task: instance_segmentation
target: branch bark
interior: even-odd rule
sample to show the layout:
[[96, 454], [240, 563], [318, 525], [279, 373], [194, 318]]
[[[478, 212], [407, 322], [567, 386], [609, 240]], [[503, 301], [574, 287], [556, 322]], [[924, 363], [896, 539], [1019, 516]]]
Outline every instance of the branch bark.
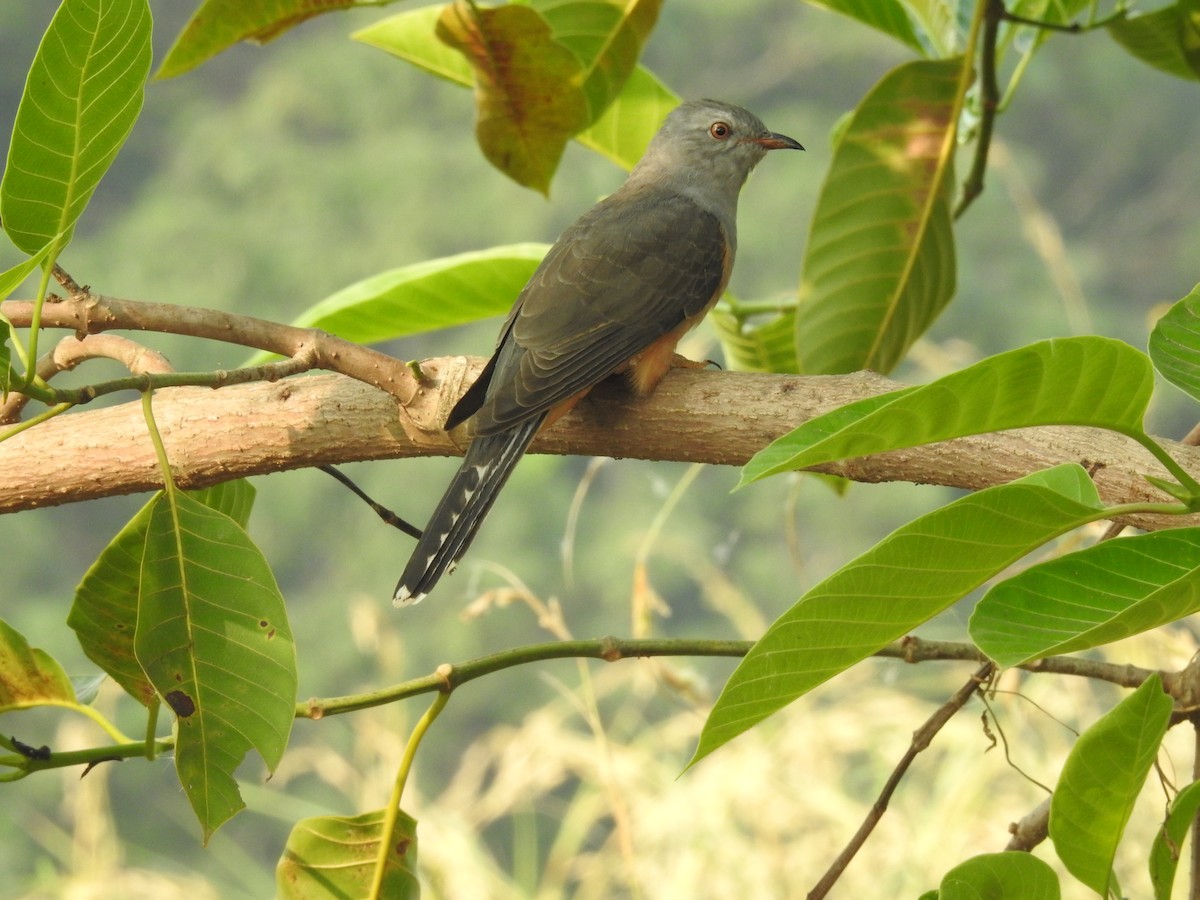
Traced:
[[[480, 371], [481, 359], [448, 356], [422, 362], [423, 381], [406, 380], [402, 405], [393, 394], [340, 375], [325, 374], [221, 388], [173, 388], [156, 392], [154, 412], [180, 486], [198, 487], [234, 478], [331, 463], [460, 453], [468, 436], [440, 430], [447, 411]], [[676, 370], [646, 399], [635, 401], [617, 384], [602, 384], [586, 402], [534, 441], [533, 452], [608, 456], [740, 465], [770, 441], [815, 416], [846, 403], [901, 386], [876, 374], [812, 377]], [[903, 481], [979, 489], [1070, 460], [1092, 469], [1101, 495], [1109, 503], [1165, 500], [1142, 476], [1166, 474], [1143, 449], [1116, 434], [1083, 428], [1037, 428], [963, 439], [825, 466], [820, 470], [864, 482]], [[154, 489], [162, 485], [138, 402], [67, 413], [0, 443], [0, 513]], [[1143, 516], [1129, 522], [1147, 529], [1200, 523], [1200, 517]], [[1168, 450], [1189, 470], [1200, 471], [1200, 450], [1164, 440]]]

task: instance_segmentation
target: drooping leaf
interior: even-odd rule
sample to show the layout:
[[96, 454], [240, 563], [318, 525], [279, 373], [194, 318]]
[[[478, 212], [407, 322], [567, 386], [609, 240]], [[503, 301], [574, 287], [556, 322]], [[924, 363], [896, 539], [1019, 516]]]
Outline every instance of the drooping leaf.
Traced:
[[733, 370], [740, 371], [778, 373], [793, 373], [797, 371], [794, 337], [794, 314], [789, 312], [761, 324], [746, 324], [727, 312], [717, 309], [708, 316], [722, 344], [726, 361]]
[[533, 0], [532, 5], [548, 24], [554, 41], [569, 50], [580, 64], [578, 84], [588, 108], [587, 119], [589, 124], [596, 121], [614, 99], [621, 94], [627, 80], [635, 70], [643, 47], [657, 21], [663, 0]]
[[[74, 630], [84, 653], [136, 700], [148, 707], [157, 702], [156, 693], [135, 655], [134, 646], [141, 575], [152, 508], [159, 500], [156, 494], [113, 539], [85, 574], [77, 590], [66, 624]], [[247, 525], [255, 493], [253, 486], [244, 478], [189, 493], [194, 499], [231, 517], [244, 529]]]
[[935, 900], [1059, 900], [1061, 894], [1057, 875], [1049, 865], [1027, 852], [1008, 851], [980, 855], [967, 860], [948, 871], [943, 878]]
[[149, 507], [134, 647], [137, 659], [158, 692], [175, 714], [177, 727], [176, 766], [182, 786], [202, 826], [205, 838], [244, 806], [233, 775], [248, 750], [255, 749], [273, 772], [282, 757], [293, 722], [297, 682], [294, 645], [283, 601], [267, 563], [243, 530], [230, 518], [185, 495], [160, 494]]
[[498, 247], [427, 261], [381, 273], [340, 290], [302, 313], [294, 324], [318, 328], [359, 343], [372, 343], [457, 325], [508, 312], [514, 300], [546, 253], [548, 245], [530, 243]]
[[241, 41], [264, 43], [306, 20], [322, 13], [350, 8], [359, 5], [355, 0], [234, 0], [204, 0], [177, 38], [157, 72], [157, 78], [168, 78], [183, 74]]
[[1200, 610], [1200, 527], [1167, 530], [1109, 541], [1036, 565], [993, 587], [977, 605], [970, 619], [970, 635], [981, 650], [1003, 667], [1017, 665], [1054, 654], [1073, 652], [1109, 643], [1176, 621]]
[[905, 4], [897, 0], [812, 0], [818, 5], [822, 6], [874, 28], [919, 52], [923, 52], [924, 48], [914, 32]]
[[23, 636], [0, 618], [0, 713], [19, 708], [35, 706], [46, 701], [76, 703], [76, 696], [69, 679], [58, 662], [43, 650], [31, 647]]
[[[651, 138], [669, 111], [678, 104], [678, 98], [645, 68], [637, 65], [629, 75], [622, 89], [599, 118], [586, 128], [573, 136], [575, 140], [627, 170], [631, 169], [643, 153]], [[463, 87], [473, 86], [474, 78], [471, 66], [463, 55], [436, 38], [435, 31], [442, 7], [429, 6], [391, 16], [354, 33], [354, 39], [387, 52], [429, 73]]]
[[32, 255], [54, 240], [65, 243], [102, 177], [126, 139], [140, 111], [151, 58], [151, 20], [147, 0], [107, 0], [101, 4], [84, 0], [64, 0], [51, 22], [35, 56], [18, 109], [0, 193], [0, 219], [13, 244]]
[[690, 765], [796, 699], [936, 615], [1018, 559], [1058, 535], [1105, 514], [1094, 486], [1082, 467], [1069, 463], [966, 496], [903, 526], [807, 592], [799, 601], [772, 624], [731, 675], [707, 720]]
[[550, 181], [568, 139], [589, 124], [589, 110], [578, 84], [582, 72], [576, 56], [554, 39], [548, 24], [532, 7], [511, 5], [492, 8], [476, 7], [463, 0], [455, 0], [443, 10], [437, 26], [437, 37], [464, 54], [474, 68], [476, 88], [476, 137], [486, 159], [518, 183], [548, 195]]
[[1150, 357], [1158, 371], [1168, 380], [1188, 393], [1193, 399], [1200, 400], [1200, 284], [1186, 296], [1173, 305], [1169, 311], [1158, 320], [1151, 334], [1148, 347]]
[[1200, 782], [1193, 782], [1179, 792], [1171, 803], [1168, 816], [1152, 845], [1149, 861], [1149, 866], [1155, 900], [1171, 900], [1172, 888], [1184, 841], [1197, 813], [1200, 809]]
[[1194, 36], [1197, 26], [1188, 13], [1188, 6], [1195, 14], [1196, 4], [1182, 1], [1142, 14], [1117, 18], [1108, 25], [1107, 29], [1111, 37], [1134, 57], [1151, 66], [1176, 77], [1189, 80], [1200, 80], [1200, 46], [1187, 40], [1189, 25]]
[[1156, 755], [1168, 725], [1173, 704], [1157, 675], [1151, 676], [1145, 683], [1091, 726], [1076, 743], [1069, 754], [1051, 800], [1049, 833], [1059, 858], [1070, 873], [1101, 896], [1108, 896], [1116, 851], [1135, 802]]
[[1074, 425], [1107, 428], [1125, 433], [1139, 432], [1153, 386], [1153, 372], [1146, 356], [1125, 343], [1107, 338], [1089, 336], [1048, 340], [994, 356], [923, 386], [887, 395], [888, 403], [876, 398], [848, 406], [808, 422], [764, 448], [743, 468], [742, 485], [772, 474], [840, 459], [868, 455], [971, 435], [1039, 425]]
[[796, 315], [796, 353], [802, 373], [827, 374], [871, 369], [886, 373], [901, 360], [911, 345], [931, 325], [953, 294], [956, 276], [949, 193], [964, 61], [957, 58], [938, 62], [921, 61], [904, 64], [886, 75], [861, 103], [837, 145], [816, 209], [803, 262]]
[[[351, 817], [325, 816], [304, 819], [297, 823], [289, 836], [285, 851], [276, 869], [277, 896], [289, 900], [336, 897], [367, 897], [372, 886], [384, 811], [378, 810]], [[417, 862], [416, 820], [401, 811], [394, 835], [395, 841], [387, 860], [379, 896], [402, 900], [420, 897], [420, 888], [416, 872]]]

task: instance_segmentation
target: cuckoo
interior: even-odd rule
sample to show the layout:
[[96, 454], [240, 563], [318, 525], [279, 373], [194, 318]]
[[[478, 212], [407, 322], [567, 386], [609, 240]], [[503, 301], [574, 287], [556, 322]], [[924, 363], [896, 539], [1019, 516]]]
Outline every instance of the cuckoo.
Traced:
[[467, 550], [496, 497], [536, 434], [572, 409], [594, 385], [615, 374], [624, 374], [636, 395], [649, 394], [671, 367], [682, 362], [674, 350], [682, 336], [700, 321], [722, 294], [732, 271], [736, 245], [736, 210], [739, 193], [750, 172], [770, 149], [804, 149], [795, 139], [769, 131], [755, 115], [734, 105], [706, 100], [683, 103], [671, 112], [622, 186], [565, 229], [520, 293], [499, 334], [496, 349], [477, 380], [451, 410], [444, 427], [449, 430], [471, 419], [474, 435], [460, 467], [435, 510], [395, 589], [394, 602], [402, 606], [420, 601]]

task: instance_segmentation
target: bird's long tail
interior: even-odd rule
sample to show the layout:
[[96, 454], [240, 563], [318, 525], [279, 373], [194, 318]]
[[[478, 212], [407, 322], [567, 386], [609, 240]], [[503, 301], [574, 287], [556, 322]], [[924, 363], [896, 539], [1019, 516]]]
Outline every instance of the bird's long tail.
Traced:
[[417, 603], [431, 591], [441, 577], [466, 552], [480, 525], [512, 471], [545, 419], [543, 415], [496, 434], [479, 436], [473, 440], [458, 471], [440, 501], [403, 572], [394, 594], [394, 603], [399, 606]]

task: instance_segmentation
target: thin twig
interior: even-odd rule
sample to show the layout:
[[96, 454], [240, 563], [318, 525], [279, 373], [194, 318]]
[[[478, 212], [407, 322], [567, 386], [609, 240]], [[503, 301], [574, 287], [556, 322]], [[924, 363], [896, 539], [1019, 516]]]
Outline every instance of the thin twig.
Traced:
[[1000, 98], [1000, 92], [996, 73], [997, 61], [996, 51], [1000, 21], [1005, 12], [1002, 0], [983, 0], [986, 4], [981, 38], [980, 61], [980, 116], [975, 153], [971, 169], [964, 182], [960, 199], [954, 211], [954, 219], [960, 218], [983, 190], [988, 159]]
[[367, 494], [350, 478], [331, 465], [321, 465], [316, 467], [336, 479], [364, 502], [386, 523], [419, 540], [422, 535], [422, 530], [404, 520], [392, 511], [376, 501]]
[[894, 770], [858, 831], [807, 897], [814, 900], [825, 897], [881, 819], [896, 789], [917, 755], [928, 747], [935, 736], [955, 714], [961, 710], [984, 682], [990, 678], [995, 666], [989, 662], [981, 666], [949, 700], [941, 707], [915, 732], [910, 746]]

